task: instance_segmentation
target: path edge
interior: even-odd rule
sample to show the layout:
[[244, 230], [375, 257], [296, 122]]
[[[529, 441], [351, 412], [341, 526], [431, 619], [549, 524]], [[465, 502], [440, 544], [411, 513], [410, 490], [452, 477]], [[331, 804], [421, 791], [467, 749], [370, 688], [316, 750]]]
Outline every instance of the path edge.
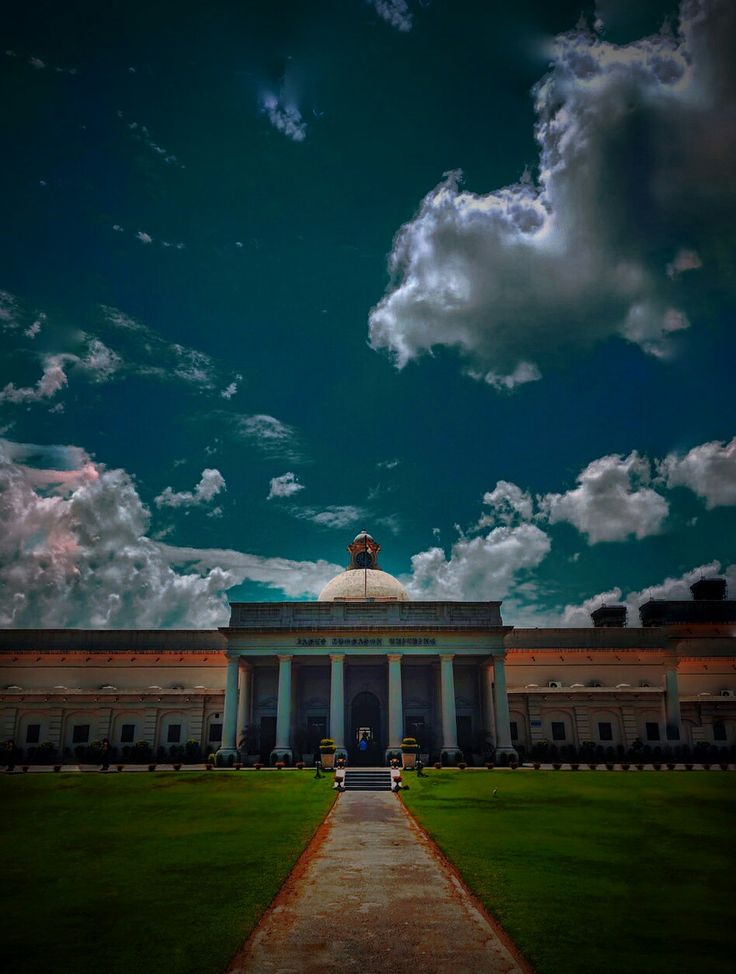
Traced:
[[412, 824], [425, 840], [429, 846], [432, 853], [448, 870], [466, 893], [473, 905], [489, 924], [496, 935], [518, 965], [524, 974], [537, 974], [536, 970], [524, 955], [508, 933], [474, 892], [469, 887], [457, 866], [451, 861], [439, 846], [432, 838], [413, 812], [407, 806], [400, 791], [398, 795], [400, 805]]
[[225, 974], [240, 974], [243, 968], [243, 963], [249, 953], [251, 945], [261, 925], [277, 906], [292, 878], [306, 867], [307, 862], [324, 842], [331, 825], [330, 820], [334, 813], [339, 800], [339, 792], [333, 796], [333, 801], [322, 820], [317, 825], [305, 846], [292, 867], [285, 877], [283, 882], [245, 940], [240, 945], [225, 969]]

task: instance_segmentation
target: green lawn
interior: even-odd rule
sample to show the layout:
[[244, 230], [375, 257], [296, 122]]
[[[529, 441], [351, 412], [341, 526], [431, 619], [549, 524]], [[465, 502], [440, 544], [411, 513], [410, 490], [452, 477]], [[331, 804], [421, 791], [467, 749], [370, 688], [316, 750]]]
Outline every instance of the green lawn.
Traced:
[[465, 772], [429, 770], [427, 778], [410, 777], [405, 803], [461, 872], [468, 884], [501, 923], [540, 974], [680, 974], [732, 972], [736, 953], [736, 916], [734, 886], [736, 811], [736, 774], [669, 772]]
[[0, 850], [3, 967], [15, 974], [53, 970], [55, 974], [147, 974], [151, 972], [221, 974], [270, 901], [333, 801], [330, 777], [318, 781], [307, 771], [278, 773], [60, 774], [0, 776], [0, 796], [4, 834]]

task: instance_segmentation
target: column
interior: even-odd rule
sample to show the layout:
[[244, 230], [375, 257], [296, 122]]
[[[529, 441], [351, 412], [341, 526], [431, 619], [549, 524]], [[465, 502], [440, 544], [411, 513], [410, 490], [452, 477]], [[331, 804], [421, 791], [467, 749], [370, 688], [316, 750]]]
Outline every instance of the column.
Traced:
[[289, 745], [291, 718], [291, 680], [292, 654], [278, 655], [279, 665], [276, 734], [275, 746], [272, 755], [280, 758], [284, 756], [291, 757], [291, 750]]
[[236, 726], [236, 743], [239, 747], [244, 734], [246, 726], [248, 725], [251, 666], [248, 662], [241, 660], [239, 671], [239, 681], [238, 704]]
[[494, 680], [496, 720], [496, 753], [497, 757], [503, 754], [515, 757], [517, 756], [511, 740], [509, 711], [507, 694], [505, 668], [505, 655], [494, 656]]
[[222, 741], [217, 753], [224, 758], [237, 757], [236, 739], [237, 696], [239, 660], [237, 656], [228, 658], [226, 677], [223, 718]]
[[444, 653], [440, 658], [441, 690], [442, 720], [442, 735], [443, 739], [442, 754], [454, 759], [458, 752], [453, 662], [454, 655]]
[[494, 746], [496, 739], [495, 728], [495, 710], [493, 696], [493, 661], [483, 663], [483, 696], [485, 712], [484, 725], [487, 734], [491, 739]]
[[403, 737], [403, 712], [402, 689], [401, 654], [388, 654], [388, 735], [387, 750], [395, 751], [400, 748]]
[[665, 663], [665, 703], [666, 725], [666, 741], [677, 742], [681, 741], [681, 719], [676, 659], [667, 659]]
[[331, 666], [330, 699], [330, 714], [329, 731], [330, 737], [334, 740], [336, 748], [335, 757], [348, 757], [345, 747], [344, 716], [344, 654], [330, 654]]

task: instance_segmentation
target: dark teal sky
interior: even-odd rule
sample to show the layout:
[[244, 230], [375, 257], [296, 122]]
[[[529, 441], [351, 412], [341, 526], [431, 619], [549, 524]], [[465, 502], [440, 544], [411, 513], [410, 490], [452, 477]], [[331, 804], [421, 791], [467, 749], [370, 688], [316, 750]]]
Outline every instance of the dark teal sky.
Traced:
[[[632, 74], [630, 118], [605, 129], [605, 104], [600, 104], [601, 158], [581, 162], [581, 181], [596, 173], [595, 214], [606, 263], [636, 261], [647, 271], [660, 267], [657, 301], [669, 287], [690, 327], [675, 334], [664, 358], [602, 320], [617, 313], [611, 284], [591, 284], [576, 304], [596, 325], [585, 335], [563, 303], [535, 345], [529, 308], [545, 322], [546, 303], [525, 304], [525, 262], [518, 265], [519, 318], [507, 315], [499, 326], [505, 345], [485, 346], [499, 307], [492, 301], [467, 324], [481, 344], [464, 355], [437, 338], [401, 370], [369, 335], [369, 317], [381, 298], [401, 284], [386, 268], [395, 235], [449, 170], [463, 170], [463, 189], [481, 196], [517, 183], [527, 166], [533, 183], [542, 178], [532, 89], [553, 63], [552, 40], [578, 23], [580, 2], [399, 2], [392, 5], [412, 23], [400, 31], [363, 0], [269, 3], [10, 4], [4, 22], [0, 116], [3, 134], [0, 288], [9, 294], [0, 368], [0, 426], [11, 443], [77, 446], [106, 470], [123, 469], [152, 516], [142, 533], [171, 547], [206, 550], [203, 572], [218, 562], [211, 549], [305, 562], [345, 563], [345, 545], [365, 526], [383, 543], [383, 567], [401, 576], [412, 572], [412, 556], [442, 545], [452, 573], [471, 550], [452, 545], [520, 524], [518, 513], [478, 526], [484, 494], [505, 480], [536, 496], [565, 494], [592, 460], [639, 451], [656, 479], [659, 463], [710, 442], [720, 444], [699, 491], [664, 474], [651, 486], [638, 470], [630, 489], [654, 490], [669, 508], [636, 538], [618, 526], [619, 538], [599, 541], [541, 501], [526, 522], [549, 539], [549, 552], [503, 567], [503, 554], [485, 552], [493, 566], [486, 585], [459, 571], [454, 597], [507, 599], [519, 614], [546, 614], [614, 588], [639, 591], [718, 559], [724, 568], [734, 559], [736, 459], [725, 446], [733, 436], [733, 266], [718, 223], [733, 207], [733, 188], [717, 199], [718, 173], [735, 145], [727, 137], [696, 166], [668, 109], [655, 116]], [[665, 14], [677, 32], [676, 5], [621, 3], [585, 11], [606, 44], [626, 44], [658, 31]], [[522, 344], [517, 359], [539, 363], [542, 377], [503, 392], [466, 374], [512, 369], [497, 356]], [[8, 573], [53, 536], [48, 525], [23, 529], [2, 554]], [[551, 289], [571, 289], [593, 234], [544, 273]], [[166, 487], [192, 494], [204, 468], [217, 469], [227, 486], [210, 498], [155, 503]], [[275, 580], [261, 584], [247, 574], [230, 597], [284, 598]], [[292, 139], [268, 119], [269, 98], [279, 111], [292, 107], [304, 138]], [[47, 396], [35, 384], [54, 355], [68, 378], [64, 387]], [[698, 56], [711, 66], [713, 89], [730, 90], [716, 47]], [[268, 500], [270, 481], [291, 472], [304, 489]], [[666, 276], [663, 268], [681, 252], [695, 252], [701, 266]], [[26, 501], [6, 504], [3, 516], [16, 524], [34, 521]], [[11, 450], [10, 465], [53, 466], [42, 449], [30, 460]], [[72, 497], [49, 483], [32, 485], [38, 499]], [[684, 169], [705, 189], [691, 197], [677, 183]], [[483, 240], [472, 237], [471, 266], [483, 266]], [[57, 580], [30, 575], [44, 592], [45, 606]], [[277, 420], [279, 436], [264, 436], [263, 416]], [[442, 230], [431, 246], [457, 246]], [[642, 514], [633, 498], [632, 526]], [[488, 275], [502, 273], [489, 256]], [[668, 178], [679, 203], [669, 203]]]

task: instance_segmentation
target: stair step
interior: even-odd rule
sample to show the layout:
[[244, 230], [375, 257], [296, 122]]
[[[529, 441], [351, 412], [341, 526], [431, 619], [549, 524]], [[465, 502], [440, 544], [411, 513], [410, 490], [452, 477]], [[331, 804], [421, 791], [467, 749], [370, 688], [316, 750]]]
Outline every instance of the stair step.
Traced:
[[346, 769], [345, 778], [345, 789], [353, 791], [391, 791], [391, 774], [389, 770], [378, 770], [370, 771]]

